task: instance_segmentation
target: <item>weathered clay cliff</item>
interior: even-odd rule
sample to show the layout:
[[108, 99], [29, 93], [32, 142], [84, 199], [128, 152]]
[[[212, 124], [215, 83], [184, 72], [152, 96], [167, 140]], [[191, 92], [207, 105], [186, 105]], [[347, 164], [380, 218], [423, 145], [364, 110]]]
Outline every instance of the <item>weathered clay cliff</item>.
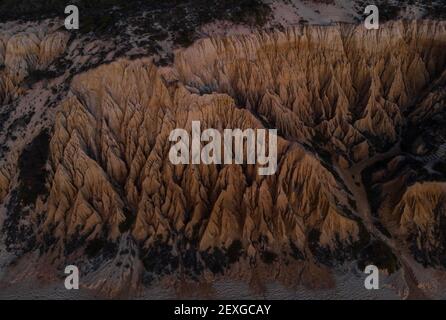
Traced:
[[25, 78], [35, 71], [40, 71], [47, 70], [51, 63], [64, 52], [69, 36], [68, 32], [56, 31], [48, 28], [30, 28], [26, 30], [21, 30], [16, 32], [0, 31], [0, 104], [6, 104], [17, 98], [21, 91], [20, 85]]
[[[406, 261], [394, 262], [400, 252], [409, 252], [426, 265], [444, 265], [443, 254], [434, 253], [446, 248], [443, 234], [445, 209], [444, 171], [431, 169], [429, 156], [442, 157], [441, 144], [431, 140], [432, 146], [413, 142], [409, 132], [415, 127], [425, 135], [425, 124], [435, 118], [438, 128], [443, 125], [444, 91], [446, 68], [446, 24], [441, 22], [391, 22], [377, 31], [367, 31], [361, 26], [299, 27], [250, 35], [200, 40], [189, 48], [177, 51], [173, 65], [158, 67], [148, 58], [131, 61], [123, 59], [74, 76], [69, 95], [60, 105], [51, 136], [46, 184], [48, 190], [26, 209], [26, 227], [22, 225], [20, 206], [10, 206], [5, 225], [24, 236], [8, 237], [11, 248], [20, 248], [24, 253], [39, 250], [40, 260], [50, 260], [57, 268], [73, 262], [90, 275], [91, 286], [111, 290], [102, 280], [108, 274], [118, 274], [118, 285], [130, 281], [132, 287], [144, 279], [179, 273], [194, 278], [210, 273], [223, 274], [232, 267], [271, 265], [270, 275], [289, 265], [305, 265], [307, 273], [316, 273], [337, 262], [357, 259], [375, 263], [390, 272], [400, 267], [411, 268]], [[171, 143], [168, 138], [172, 129], [183, 128], [190, 132], [192, 121], [200, 121], [202, 128], [270, 128], [278, 128], [278, 170], [273, 176], [258, 176], [256, 165], [173, 165], [168, 158]], [[30, 70], [42, 69], [64, 49], [65, 34], [55, 33], [41, 38], [37, 36], [0, 38], [0, 56], [6, 67], [0, 74], [0, 97], [3, 102], [17, 96], [17, 86]], [[18, 178], [4, 164], [0, 169], [0, 199], [15, 199], [8, 182]], [[377, 248], [385, 252], [377, 261], [366, 253]]]
[[66, 101], [56, 123], [55, 132], [51, 142], [51, 157], [53, 170], [51, 189], [44, 218], [43, 229], [57, 239], [59, 245], [64, 246], [67, 241], [89, 241], [103, 237], [116, 242], [128, 230], [144, 252], [162, 243], [174, 246], [180, 241], [192, 252], [211, 252], [216, 248], [228, 248], [238, 241], [249, 257], [256, 258], [265, 251], [277, 252], [290, 249], [290, 245], [304, 257], [308, 244], [307, 234], [315, 228], [321, 232], [321, 246], [335, 249], [337, 239], [349, 246], [359, 239], [359, 226], [351, 217], [347, 217], [340, 204], [347, 203], [346, 194], [334, 176], [310, 153], [297, 144], [282, 139], [278, 141], [279, 167], [276, 175], [269, 177], [259, 176], [254, 165], [174, 165], [167, 159], [171, 144], [168, 139], [170, 132], [176, 128], [190, 129], [192, 120], [200, 120], [203, 128], [263, 128], [262, 123], [249, 111], [236, 105], [232, 97], [225, 94], [195, 94], [186, 89], [183, 84], [172, 79], [171, 70], [160, 70], [147, 59], [133, 62], [119, 61], [77, 77], [72, 84], [73, 97]]
[[[27, 139], [23, 142], [18, 139], [16, 130], [24, 120], [29, 126], [32, 115], [26, 112], [40, 113], [27, 101], [17, 101], [21, 96], [29, 90], [29, 83], [44, 79], [49, 74], [55, 70], [49, 68], [52, 63], [65, 53], [69, 37], [67, 32], [59, 31], [57, 26], [44, 25], [15, 26], [8, 29], [9, 24], [5, 24], [0, 31], [0, 148], [0, 202], [8, 194], [12, 181], [18, 170], [19, 155], [22, 151], [22, 145]], [[29, 98], [42, 100], [42, 96]], [[15, 146], [9, 148], [8, 142]]]
[[250, 111], [266, 119], [272, 127], [277, 127], [287, 139], [316, 146], [337, 156], [334, 160], [345, 166], [368, 158], [375, 153], [383, 151], [398, 141], [404, 121], [403, 115], [417, 100], [426, 88], [444, 73], [446, 55], [444, 51], [445, 25], [441, 23], [412, 23], [398, 22], [376, 31], [369, 31], [361, 26], [354, 28], [348, 25], [289, 29], [284, 32], [263, 33], [253, 36], [203, 40], [188, 49], [177, 53], [176, 66], [182, 81], [203, 91], [215, 91], [227, 93], [234, 97]]

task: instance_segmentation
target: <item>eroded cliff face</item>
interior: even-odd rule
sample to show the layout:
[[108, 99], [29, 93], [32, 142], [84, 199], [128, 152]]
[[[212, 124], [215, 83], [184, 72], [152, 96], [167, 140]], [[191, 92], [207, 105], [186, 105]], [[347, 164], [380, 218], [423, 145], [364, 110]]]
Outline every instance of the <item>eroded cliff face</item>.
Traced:
[[219, 272], [227, 263], [227, 258], [218, 256], [219, 252], [238, 247], [232, 258], [236, 262], [242, 255], [254, 262], [269, 254], [271, 264], [278, 253], [283, 251], [302, 259], [310, 255], [308, 235], [313, 229], [320, 233], [320, 246], [332, 250], [338, 249], [338, 241], [348, 247], [360, 240], [359, 223], [347, 216], [340, 204], [347, 203], [347, 196], [339, 182], [315, 157], [297, 144], [278, 138], [278, 170], [275, 176], [259, 176], [255, 165], [173, 165], [168, 158], [171, 143], [168, 138], [172, 129], [183, 128], [190, 131], [192, 121], [201, 121], [202, 129], [209, 128], [263, 128], [262, 123], [249, 111], [236, 105], [232, 97], [225, 94], [195, 94], [187, 90], [182, 83], [174, 80], [170, 69], [159, 69], [148, 60], [131, 62], [122, 60], [77, 77], [72, 84], [73, 96], [65, 102], [57, 121], [51, 145], [51, 161], [54, 173], [51, 178], [51, 191], [43, 213], [43, 239], [48, 232], [55, 240], [50, 249], [59, 248], [70, 251], [68, 243], [75, 242], [78, 249], [97, 239], [115, 242], [128, 233], [138, 245], [141, 257], [149, 271], [161, 270], [160, 260], [151, 253], [166, 245], [174, 269], [180, 267], [198, 270], [207, 267]]
[[4, 31], [0, 32], [0, 104], [7, 104], [19, 96], [23, 90], [20, 86], [23, 80], [33, 72], [47, 70], [50, 64], [58, 57], [64, 53], [69, 36], [67, 32], [51, 30], [53, 28], [36, 28], [38, 27], [12, 32]]
[[410, 187], [406, 192], [398, 205], [395, 209], [395, 214], [399, 215], [401, 230], [404, 234], [410, 234], [412, 238], [412, 246], [422, 257], [426, 263], [440, 264], [444, 264], [445, 242], [444, 232], [445, 222], [445, 201], [446, 189], [444, 183], [434, 182], [428, 182], [424, 183], [418, 183]]
[[0, 201], [7, 195], [10, 181], [10, 170], [6, 168], [2, 168], [2, 172], [0, 174]]
[[[18, 171], [19, 157], [24, 147], [32, 137], [27, 137], [27, 130], [33, 135], [43, 126], [41, 118], [31, 122], [34, 114], [45, 114], [46, 110], [39, 110], [40, 104], [37, 98], [41, 101], [48, 98], [49, 93], [37, 92], [33, 95], [30, 89], [33, 83], [45, 79], [47, 75], [55, 74], [54, 62], [65, 53], [66, 48], [69, 38], [68, 32], [60, 31], [59, 24], [52, 24], [47, 22], [42, 24], [18, 25], [11, 23], [2, 24], [0, 32], [0, 203], [8, 193]], [[27, 128], [21, 132], [17, 132], [25, 126], [34, 127], [31, 131]], [[19, 137], [20, 133], [23, 133], [23, 137]], [[26, 93], [29, 97], [24, 97]]]
[[[159, 68], [149, 58], [130, 61], [123, 59], [75, 76], [71, 84], [70, 96], [61, 103], [51, 136], [47, 178], [48, 194], [37, 199], [24, 230], [34, 236], [23, 251], [39, 250], [40, 260], [48, 260], [58, 268], [72, 262], [81, 267], [91, 286], [107, 291], [132, 288], [142, 281], [173, 273], [192, 278], [226, 273], [231, 268], [244, 271], [267, 265], [269, 275], [276, 276], [290, 265], [316, 277], [338, 261], [363, 259], [379, 239], [386, 246], [384, 260], [409, 248], [417, 256], [431, 257], [434, 251], [446, 245], [441, 230], [444, 225], [444, 185], [440, 182], [445, 173], [424, 174], [421, 157], [433, 153], [441, 157], [441, 148], [433, 141], [435, 148], [412, 141], [408, 132], [417, 125], [421, 132], [434, 117], [438, 128], [443, 125], [446, 54], [446, 23], [425, 21], [388, 23], [378, 31], [367, 31], [361, 26], [302, 27], [251, 35], [201, 40], [188, 48], [177, 51], [173, 65]], [[169, 159], [169, 134], [173, 129], [182, 128], [190, 132], [192, 121], [200, 121], [202, 128], [278, 129], [278, 168], [273, 176], [259, 176], [256, 165], [173, 165]], [[19, 80], [31, 66], [42, 66], [59, 53], [50, 43], [63, 43], [63, 35], [51, 35], [44, 46], [28, 39], [26, 47], [36, 48], [6, 60], [15, 62], [4, 70], [17, 70]], [[0, 170], [0, 202], [8, 193], [8, 171], [4, 165]], [[392, 272], [398, 263], [384, 261], [379, 266]], [[113, 285], [102, 280], [112, 273], [117, 277]], [[3, 47], [12, 52], [20, 38]], [[432, 265], [433, 259], [421, 258], [420, 262]], [[44, 59], [32, 53], [45, 51]], [[400, 241], [386, 243], [392, 237]]]
[[266, 119], [271, 127], [277, 127], [288, 140], [297, 141], [316, 147], [336, 156], [334, 160], [345, 166], [368, 158], [375, 153], [384, 151], [398, 141], [404, 121], [403, 113], [414, 104], [426, 88], [444, 72], [445, 62], [445, 25], [441, 23], [411, 23], [400, 22], [390, 24], [373, 33], [360, 26], [355, 28], [349, 25], [289, 29], [284, 32], [262, 33], [252, 36], [202, 40], [190, 48], [178, 53], [175, 63], [182, 81], [203, 91], [214, 91], [227, 93], [234, 97], [250, 111]]

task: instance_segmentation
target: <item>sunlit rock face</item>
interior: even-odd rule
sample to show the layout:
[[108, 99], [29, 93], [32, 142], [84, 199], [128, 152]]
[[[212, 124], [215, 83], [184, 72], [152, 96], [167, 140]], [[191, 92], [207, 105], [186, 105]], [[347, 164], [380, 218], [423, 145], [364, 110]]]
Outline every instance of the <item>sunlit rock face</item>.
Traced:
[[65, 102], [56, 123], [54, 136], [51, 141], [51, 160], [53, 171], [47, 212], [44, 216], [43, 230], [56, 238], [57, 246], [65, 246], [67, 241], [89, 241], [104, 237], [112, 241], [120, 239], [123, 233], [130, 233], [142, 252], [150, 251], [162, 243], [174, 247], [180, 244], [195, 252], [211, 252], [216, 248], [227, 249], [239, 241], [245, 254], [255, 260], [265, 251], [278, 252], [290, 249], [290, 245], [304, 257], [308, 244], [307, 234], [315, 228], [321, 232], [321, 246], [335, 250], [339, 241], [348, 246], [360, 240], [358, 223], [344, 212], [340, 203], [346, 203], [346, 194], [334, 176], [311, 154], [295, 143], [279, 138], [278, 145], [278, 170], [274, 176], [259, 176], [255, 165], [173, 165], [168, 157], [170, 147], [169, 134], [174, 128], [184, 128], [190, 131], [192, 121], [200, 121], [203, 128], [259, 128], [265, 127], [247, 108], [237, 105], [232, 97], [226, 94], [195, 94], [187, 90], [182, 83], [171, 79], [173, 70], [158, 69], [148, 59], [131, 62], [122, 60], [77, 77], [72, 84], [73, 97]]
[[[446, 24], [441, 22], [390, 22], [377, 31], [367, 31], [361, 26], [300, 27], [233, 37], [202, 39], [186, 49], [177, 50], [173, 64], [166, 67], [156, 66], [150, 58], [116, 61], [76, 75], [71, 84], [69, 96], [60, 103], [50, 138], [45, 181], [48, 191], [26, 209], [32, 211], [24, 229], [9, 216], [7, 226], [26, 231], [32, 241], [21, 247], [22, 236], [11, 242], [25, 252], [39, 251], [38, 261], [50, 261], [56, 268], [75, 262], [88, 276], [90, 287], [116, 292], [125, 287], [135, 289], [147, 276], [151, 279], [173, 274], [195, 278], [230, 273], [231, 268], [245, 274], [266, 265], [269, 276], [278, 277], [292, 264], [305, 280], [323, 274], [338, 262], [361, 259], [378, 238], [399, 259], [397, 249], [408, 248], [418, 261], [439, 266], [442, 258], [433, 252], [446, 246], [441, 228], [444, 224], [444, 187], [440, 175], [423, 175], [422, 154], [437, 151], [409, 138], [410, 128], [418, 125], [419, 131], [434, 117], [441, 128], [446, 76]], [[258, 165], [174, 165], [169, 161], [170, 133], [177, 128], [185, 128], [190, 134], [192, 121], [200, 121], [202, 128], [278, 129], [278, 169], [272, 176], [258, 176]], [[32, 35], [0, 38], [0, 63], [6, 66], [0, 73], [0, 101], [19, 97], [15, 88], [31, 70], [43, 69], [64, 50], [67, 39], [65, 33], [55, 32], [44, 36]], [[10, 183], [15, 175], [5, 165], [0, 170], [0, 199], [13, 199]], [[382, 261], [382, 268], [392, 272], [400, 263]], [[113, 274], [113, 284], [105, 285], [103, 279]], [[377, 223], [390, 234], [378, 231]], [[390, 253], [383, 260], [395, 258]], [[410, 179], [414, 171], [418, 179]]]

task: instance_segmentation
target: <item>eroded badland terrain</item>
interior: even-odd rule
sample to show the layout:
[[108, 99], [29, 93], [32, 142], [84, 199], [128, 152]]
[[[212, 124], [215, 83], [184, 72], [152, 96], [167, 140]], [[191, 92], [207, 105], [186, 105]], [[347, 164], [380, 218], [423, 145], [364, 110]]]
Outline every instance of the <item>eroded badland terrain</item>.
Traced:
[[[8, 20], [0, 24], [0, 218], [1, 234], [0, 285], [11, 288], [15, 284], [32, 279], [41, 285], [62, 281], [66, 265], [78, 265], [82, 275], [82, 287], [107, 296], [132, 296], [157, 285], [174, 288], [175, 295], [183, 297], [193, 292], [212, 298], [215, 280], [229, 279], [246, 283], [256, 295], [266, 291], [266, 284], [274, 281], [291, 290], [324, 290], [339, 287], [338, 273], [361, 273], [366, 265], [374, 264], [381, 270], [386, 286], [402, 298], [441, 298], [446, 294], [446, 24], [441, 17], [430, 15], [419, 17], [424, 7], [413, 7], [411, 19], [390, 19], [377, 30], [367, 30], [358, 19], [359, 2], [326, 1], [318, 6], [304, 23], [302, 17], [283, 16], [286, 3], [262, 4], [254, 16], [228, 13], [224, 20], [195, 21], [192, 13], [189, 22], [199, 24], [184, 45], [184, 33], [160, 23], [155, 31], [135, 18], [135, 28], [127, 28], [118, 12], [99, 30], [65, 31], [63, 20], [51, 16], [39, 21]], [[177, 127], [190, 131], [192, 121], [200, 121], [203, 128], [278, 129], [278, 166], [275, 175], [259, 176], [256, 165], [173, 165], [169, 160], [169, 133]], [[320, 24], [316, 12], [338, 12], [340, 23]], [[296, 11], [310, 4], [294, 0]], [[148, 19], [166, 8], [157, 8], [145, 15]], [[124, 23], [120, 32], [112, 32], [113, 28]]]

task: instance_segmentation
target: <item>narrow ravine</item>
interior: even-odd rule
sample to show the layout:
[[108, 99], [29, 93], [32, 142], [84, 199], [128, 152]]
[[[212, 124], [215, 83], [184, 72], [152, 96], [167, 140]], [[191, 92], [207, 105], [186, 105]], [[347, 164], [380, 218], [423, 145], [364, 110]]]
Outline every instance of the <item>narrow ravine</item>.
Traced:
[[405, 281], [408, 287], [408, 293], [405, 299], [428, 299], [425, 293], [418, 286], [418, 282], [411, 266], [414, 260], [410, 258], [410, 253], [397, 242], [383, 234], [375, 225], [369, 200], [366, 189], [363, 182], [362, 175], [363, 170], [383, 160], [397, 155], [401, 153], [400, 145], [397, 144], [387, 152], [378, 154], [361, 162], [356, 164], [347, 170], [343, 170], [339, 166], [335, 166], [337, 171], [356, 201], [357, 207], [356, 214], [363, 222], [365, 227], [371, 236], [382, 241], [391, 248], [393, 252], [400, 262], [402, 268]]

